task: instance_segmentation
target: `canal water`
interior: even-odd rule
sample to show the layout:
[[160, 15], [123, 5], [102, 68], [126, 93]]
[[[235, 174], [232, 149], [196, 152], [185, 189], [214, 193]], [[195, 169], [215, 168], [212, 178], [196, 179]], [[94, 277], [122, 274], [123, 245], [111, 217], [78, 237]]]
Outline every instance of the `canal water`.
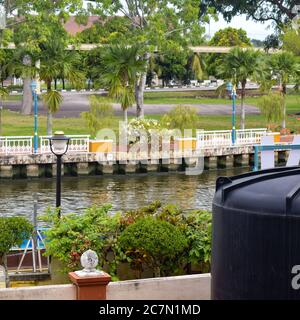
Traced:
[[[76, 212], [80, 214], [85, 208], [94, 204], [99, 205], [106, 203], [112, 204], [112, 212], [128, 210], [147, 205], [153, 201], [158, 200], [165, 204], [170, 203], [178, 205], [186, 210], [195, 209], [206, 209], [211, 210], [212, 201], [215, 189], [215, 181], [218, 176], [227, 176], [234, 175], [249, 171], [249, 168], [237, 168], [228, 170], [205, 171], [202, 175], [196, 176], [188, 176], [183, 173], [168, 173], [156, 174], [113, 176], [75, 177], [64, 177], [62, 188], [62, 213]], [[55, 207], [55, 179], [43, 179], [29, 180], [0, 180], [0, 216], [26, 216], [31, 220], [33, 209], [33, 196], [36, 192], [38, 196], [38, 213], [43, 214], [48, 206]]]

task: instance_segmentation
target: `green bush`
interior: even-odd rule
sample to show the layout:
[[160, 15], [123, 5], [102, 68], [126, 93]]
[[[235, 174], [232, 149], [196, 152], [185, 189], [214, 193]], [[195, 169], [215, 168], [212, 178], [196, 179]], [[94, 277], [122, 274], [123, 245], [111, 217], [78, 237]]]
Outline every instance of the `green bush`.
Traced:
[[[46, 253], [60, 260], [63, 266], [63, 272], [81, 269], [80, 262], [80, 257], [83, 252], [89, 249], [96, 251], [99, 257], [100, 268], [104, 269], [116, 279], [117, 272], [120, 262], [129, 262], [132, 269], [137, 273], [137, 277], [141, 277], [144, 266], [150, 267], [155, 274], [169, 275], [187, 273], [191, 273], [191, 267], [196, 264], [198, 272], [208, 272], [210, 267], [211, 241], [211, 214], [206, 211], [192, 211], [187, 213], [174, 205], [163, 205], [158, 201], [152, 203], [148, 206], [113, 215], [109, 211], [111, 207], [107, 205], [100, 207], [92, 207], [79, 214], [66, 214], [59, 219], [56, 211], [50, 212], [43, 219], [52, 225], [46, 233], [47, 238]], [[141, 236], [136, 237], [131, 229], [133, 226], [143, 233], [143, 241]], [[136, 241], [132, 250], [127, 245], [124, 238], [129, 239]], [[185, 249], [181, 251], [183, 243]]]
[[282, 121], [284, 113], [284, 98], [282, 94], [278, 93], [270, 93], [267, 95], [265, 95], [260, 98], [258, 102], [258, 105], [267, 123], [269, 130], [271, 127], [273, 123], [276, 127], [276, 125]]
[[[145, 207], [144, 207], [129, 211], [123, 214], [120, 221], [122, 230], [131, 224], [145, 217], [154, 217], [161, 220], [166, 221], [178, 227], [184, 234], [188, 242], [187, 250], [185, 252], [181, 257], [181, 262], [188, 273], [191, 273], [191, 265], [200, 265], [202, 271], [205, 272], [209, 271], [210, 267], [211, 251], [211, 234], [212, 216], [210, 212], [203, 210], [194, 210], [186, 213], [175, 205], [170, 204], [164, 206], [158, 201], [156, 201]], [[174, 264], [178, 265], [179, 261], [173, 261]]]
[[174, 269], [175, 264], [171, 262], [177, 259], [187, 246], [187, 242], [183, 234], [179, 228], [165, 221], [160, 220], [153, 217], [146, 217], [139, 220], [133, 224], [129, 225], [121, 234], [119, 240], [120, 247], [132, 260], [132, 265], [136, 268], [142, 270], [143, 263], [147, 265], [154, 270], [155, 276], [165, 275]]
[[176, 107], [172, 109], [169, 113], [165, 114], [162, 119], [162, 124], [165, 128], [174, 129], [179, 129], [183, 133], [184, 129], [197, 129], [197, 127], [199, 123], [199, 117], [195, 108], [186, 106], [176, 106]]
[[24, 239], [28, 239], [32, 233], [33, 229], [32, 225], [26, 219], [22, 217], [1, 217], [0, 220], [0, 259], [10, 251], [11, 247], [21, 245]]
[[7, 261], [6, 257], [12, 247], [21, 245], [24, 239], [29, 239], [33, 231], [33, 227], [25, 218], [21, 217], [1, 217], [0, 220], [0, 264], [3, 264], [5, 271], [5, 277], [6, 287], [9, 287], [9, 280], [7, 268]]
[[90, 110], [87, 112], [82, 112], [80, 116], [84, 119], [89, 130], [95, 137], [98, 131], [103, 128], [109, 127], [114, 114], [113, 106], [112, 105], [107, 98], [94, 96], [89, 97], [90, 106]]
[[[118, 252], [118, 247], [116, 240], [119, 233], [119, 214], [113, 215], [109, 214], [110, 204], [99, 207], [94, 206], [85, 210], [82, 214], [71, 214], [65, 215], [58, 219], [56, 211], [53, 212], [49, 211], [47, 216], [43, 216], [43, 220], [52, 224], [51, 228], [46, 233], [47, 242], [46, 243], [46, 254], [59, 259], [63, 265], [63, 272], [77, 270], [81, 269], [80, 260], [82, 253], [89, 249], [93, 250], [98, 253], [100, 269], [108, 265], [108, 271], [111, 275], [115, 275], [119, 257], [124, 260], [125, 256]], [[108, 253], [114, 252], [115, 260], [108, 262]]]

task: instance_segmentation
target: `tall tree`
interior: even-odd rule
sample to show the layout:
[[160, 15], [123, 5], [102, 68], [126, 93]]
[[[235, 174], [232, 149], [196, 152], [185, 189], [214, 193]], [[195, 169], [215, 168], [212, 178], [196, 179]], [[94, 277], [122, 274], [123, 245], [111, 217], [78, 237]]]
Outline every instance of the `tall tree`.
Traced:
[[57, 91], [52, 89], [52, 81], [60, 77], [69, 80], [73, 85], [78, 86], [83, 82], [83, 74], [75, 68], [75, 63], [79, 57], [76, 53], [65, 53], [65, 43], [58, 38], [51, 37], [48, 41], [40, 44], [40, 51], [38, 57], [41, 63], [39, 73], [41, 80], [45, 81], [47, 88], [47, 93], [42, 96], [47, 108], [47, 134], [52, 135], [52, 114], [58, 111], [63, 99], [62, 95]]
[[228, 53], [224, 59], [222, 64], [219, 69], [219, 75], [227, 79], [232, 81], [234, 85], [238, 86], [240, 83], [241, 87], [241, 129], [245, 129], [245, 110], [244, 101], [246, 93], [246, 85], [248, 79], [262, 77], [263, 73], [261, 54], [253, 49], [248, 49], [234, 48]]
[[[78, 19], [85, 14], [82, 0], [63, 0], [57, 1], [35, 0], [0, 0], [0, 4], [4, 7], [7, 23], [6, 28], [2, 34], [9, 32], [10, 40], [14, 42], [18, 48], [21, 48], [28, 53], [27, 61], [27, 67], [34, 67], [35, 55], [39, 53], [40, 51], [39, 45], [55, 36], [57, 38], [64, 36], [62, 22], [66, 21], [70, 15], [76, 12]], [[22, 105], [23, 112], [30, 113], [32, 108], [32, 102], [30, 84], [32, 79], [29, 75], [24, 78], [24, 97]]]
[[285, 31], [282, 36], [283, 48], [285, 50], [289, 51], [293, 53], [297, 56], [300, 56], [300, 30], [296, 30], [292, 28], [286, 28]]
[[[240, 47], [250, 47], [251, 43], [250, 39], [247, 35], [247, 32], [241, 28], [239, 29], [230, 27], [219, 30], [215, 34], [209, 42], [209, 44], [213, 46]], [[223, 61], [226, 55], [222, 54], [212, 54], [208, 54], [206, 58], [207, 71], [209, 75], [217, 77], [218, 73], [218, 70]]]
[[136, 82], [138, 79], [138, 75], [144, 72], [146, 65], [146, 61], [139, 56], [139, 46], [133, 46], [129, 47], [121, 45], [114, 45], [116, 46], [111, 46], [106, 49], [103, 55], [103, 60], [101, 68], [100, 68], [102, 75], [101, 79], [103, 84], [108, 87], [110, 97], [117, 99], [116, 100], [121, 103], [121, 107], [124, 113], [124, 120], [127, 124], [127, 111], [129, 107], [131, 107], [134, 102], [134, 90]]
[[251, 46], [251, 41], [249, 37], [248, 39], [247, 33], [244, 29], [240, 28], [238, 29], [230, 27], [226, 27], [228, 28], [221, 29], [215, 33], [211, 40], [209, 42], [210, 45], [215, 46], [225, 46], [230, 47], [237, 46], [244, 47]]
[[[201, 26], [198, 14], [198, 0], [128, 0], [124, 1], [120, 0], [113, 1], [101, 0], [96, 0], [93, 11], [99, 14], [103, 17], [115, 15], [121, 15], [127, 18], [130, 26], [125, 34], [129, 45], [139, 43], [143, 48], [142, 52], [143, 56], [147, 62], [150, 58], [150, 53], [155, 50], [163, 51], [166, 44], [175, 43], [180, 46], [186, 46], [189, 44], [199, 44], [203, 42], [203, 36], [205, 29]], [[144, 99], [144, 94], [147, 72], [147, 70], [140, 75], [135, 88], [135, 96], [137, 107], [137, 116], [142, 117], [144, 113], [143, 107]]]

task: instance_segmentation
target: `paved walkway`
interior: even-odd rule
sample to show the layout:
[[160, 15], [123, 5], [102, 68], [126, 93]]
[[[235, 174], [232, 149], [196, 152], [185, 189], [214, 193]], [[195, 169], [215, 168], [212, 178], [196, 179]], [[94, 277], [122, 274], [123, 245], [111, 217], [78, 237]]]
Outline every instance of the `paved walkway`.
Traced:
[[[81, 112], [88, 111], [89, 107], [88, 94], [82, 93], [63, 93], [64, 100], [59, 112], [54, 115], [58, 118], [71, 117], [79, 117]], [[189, 105], [197, 109], [198, 113], [201, 115], [228, 115], [232, 113], [232, 109], [230, 101], [228, 101], [228, 105], [220, 104], [197, 104]], [[155, 114], [157, 115], [164, 114], [171, 110], [176, 104], [163, 104], [159, 105], [155, 104], [147, 104], [144, 106], [145, 114]], [[14, 111], [20, 111], [21, 106], [21, 102], [8, 101], [4, 102], [4, 108]], [[250, 105], [246, 105], [246, 114], [259, 114], [260, 112], [258, 108]], [[46, 115], [46, 109], [43, 105], [41, 101], [39, 101], [39, 114]], [[120, 106], [121, 105], [115, 104], [113, 106], [116, 115], [121, 115], [122, 113]], [[136, 109], [137, 108], [133, 107], [128, 110], [128, 115], [136, 115]], [[241, 113], [239, 104], [237, 107], [237, 114]]]

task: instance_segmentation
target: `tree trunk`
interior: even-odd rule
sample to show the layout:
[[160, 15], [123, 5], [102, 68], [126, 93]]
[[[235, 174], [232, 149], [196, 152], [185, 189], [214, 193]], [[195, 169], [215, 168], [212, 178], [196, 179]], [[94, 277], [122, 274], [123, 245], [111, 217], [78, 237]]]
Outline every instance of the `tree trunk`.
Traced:
[[54, 82], [54, 89], [57, 90], [57, 79], [55, 77]]
[[48, 108], [47, 113], [47, 134], [48, 136], [52, 136], [52, 129], [53, 123], [52, 114], [50, 110]]
[[[147, 70], [145, 70], [145, 72], [141, 74], [140, 78], [138, 82], [135, 87], [135, 94], [137, 110], [137, 117], [139, 118], [143, 118], [144, 116], [144, 92], [146, 83], [147, 75]], [[147, 52], [144, 56], [144, 59], [145, 57], [147, 67], [148, 67], [148, 63], [150, 58], [150, 54], [148, 53]]]
[[8, 288], [10, 287], [10, 283], [8, 271], [7, 264], [7, 256], [5, 253], [0, 260], [0, 266], [1, 264], [4, 268], [5, 285], [7, 289]]
[[240, 125], [242, 130], [246, 129], [245, 128], [245, 108], [244, 103], [245, 93], [246, 83], [244, 82], [242, 82], [242, 86], [241, 99], [241, 125]]
[[126, 127], [128, 123], [128, 109], [126, 108], [127, 109], [123, 109], [124, 115], [124, 120]]
[[24, 79], [23, 80], [23, 96], [22, 100], [21, 113], [27, 115], [31, 114], [32, 112], [33, 100], [31, 86], [30, 88], [31, 82], [31, 78], [26, 78]]
[[136, 84], [135, 89], [136, 107], [137, 107], [136, 114], [137, 118], [143, 118], [144, 116], [144, 107], [143, 109], [144, 101], [144, 96], [145, 78], [146, 80], [145, 74], [142, 74], [138, 83]]
[[63, 77], [62, 82], [62, 89], [65, 90], [65, 79]]

